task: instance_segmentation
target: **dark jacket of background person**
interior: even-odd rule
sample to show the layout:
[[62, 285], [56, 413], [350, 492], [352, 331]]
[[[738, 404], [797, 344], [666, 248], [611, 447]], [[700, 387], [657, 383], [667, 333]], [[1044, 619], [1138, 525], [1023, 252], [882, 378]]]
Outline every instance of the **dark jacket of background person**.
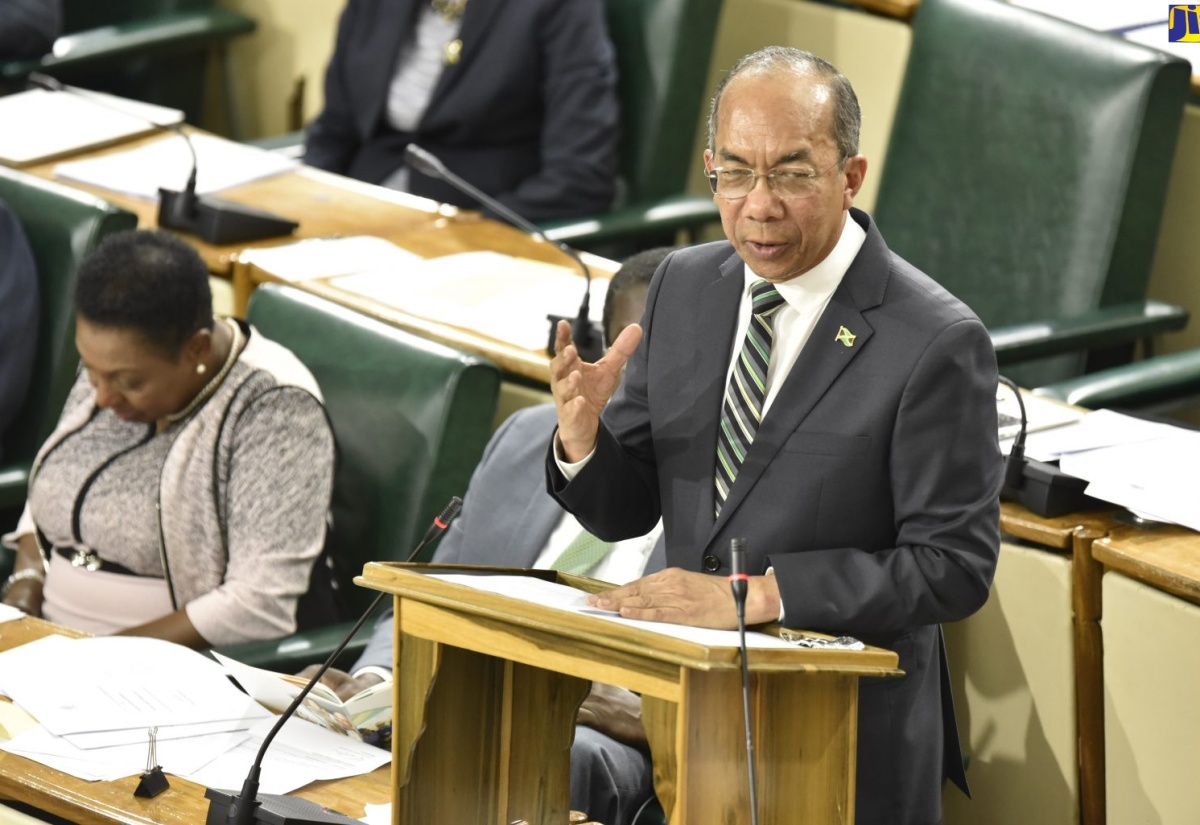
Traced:
[[[386, 123], [386, 103], [399, 49], [413, 28], [418, 0], [349, 0], [340, 20], [335, 51], [327, 70], [324, 109], [307, 130], [306, 163], [373, 183], [380, 183], [402, 164], [405, 146], [414, 141], [441, 159], [452, 171], [530, 220], [539, 221], [602, 211], [611, 205], [616, 188], [618, 121], [615, 56], [605, 28], [603, 0], [469, 0], [462, 18], [460, 62], [444, 67], [416, 133], [397, 133]], [[451, 187], [413, 171], [409, 186], [411, 193], [466, 207], [477, 206]]]
[[48, 53], [62, 29], [62, 15], [61, 0], [0, 0], [0, 59], [37, 58]]
[[21, 225], [5, 204], [0, 200], [0, 437], [12, 422], [24, 401], [32, 372], [37, 342], [39, 303], [36, 265]]

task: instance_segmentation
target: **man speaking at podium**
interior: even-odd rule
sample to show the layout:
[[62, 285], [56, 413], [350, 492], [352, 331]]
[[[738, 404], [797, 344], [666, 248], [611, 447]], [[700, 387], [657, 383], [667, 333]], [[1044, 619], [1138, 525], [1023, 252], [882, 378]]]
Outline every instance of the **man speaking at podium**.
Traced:
[[868, 161], [858, 153], [859, 107], [850, 83], [826, 61], [795, 49], [771, 47], [742, 58], [717, 89], [704, 161], [728, 240], [678, 251], [667, 258], [651, 284], [642, 326], [628, 327], [596, 365], [581, 362], [562, 323], [550, 372], [559, 425], [546, 462], [549, 491], [593, 533], [610, 542], [644, 532], [662, 518], [668, 568], [590, 599], [627, 617], [720, 628], [737, 627], [729, 582], [731, 538], [746, 540], [747, 624], [780, 621], [787, 626], [849, 635], [897, 652], [904, 678], [860, 682], [856, 822], [892, 825], [940, 822], [942, 779], [964, 780], [939, 624], [972, 615], [987, 599], [998, 553], [998, 499], [1003, 467], [997, 441], [995, 356], [987, 331], [968, 307], [890, 250], [869, 216], [850, 207], [864, 180]]

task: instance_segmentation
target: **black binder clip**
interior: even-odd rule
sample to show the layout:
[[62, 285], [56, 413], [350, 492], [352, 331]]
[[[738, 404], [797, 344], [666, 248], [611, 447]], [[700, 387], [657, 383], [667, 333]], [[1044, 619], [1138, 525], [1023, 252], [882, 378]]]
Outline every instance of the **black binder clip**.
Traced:
[[145, 798], [153, 798], [169, 788], [169, 783], [157, 760], [156, 745], [157, 727], [151, 727], [148, 732], [149, 743], [146, 770], [141, 776], [138, 784], [134, 792], [135, 796]]

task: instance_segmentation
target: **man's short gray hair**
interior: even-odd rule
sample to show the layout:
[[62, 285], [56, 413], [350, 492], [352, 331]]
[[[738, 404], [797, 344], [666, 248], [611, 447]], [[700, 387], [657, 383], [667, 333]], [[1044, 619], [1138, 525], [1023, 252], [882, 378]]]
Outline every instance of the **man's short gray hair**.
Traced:
[[858, 154], [861, 125], [861, 110], [854, 90], [848, 79], [829, 62], [810, 52], [792, 47], [768, 46], [745, 56], [738, 61], [718, 85], [712, 99], [708, 121], [708, 149], [715, 152], [715, 138], [718, 110], [722, 94], [731, 80], [742, 74], [770, 74], [785, 71], [798, 75], [813, 74], [825, 81], [834, 98], [833, 134], [839, 153], [839, 161]]

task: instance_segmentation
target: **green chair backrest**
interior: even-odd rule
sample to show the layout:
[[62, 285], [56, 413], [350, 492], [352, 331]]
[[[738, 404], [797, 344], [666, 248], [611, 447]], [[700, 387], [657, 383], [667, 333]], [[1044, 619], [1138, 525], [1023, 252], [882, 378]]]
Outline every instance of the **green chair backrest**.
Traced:
[[[375, 595], [348, 584], [366, 562], [380, 560], [403, 561], [451, 497], [463, 494], [489, 436], [499, 393], [500, 371], [489, 362], [427, 340], [318, 297], [285, 286], [264, 285], [253, 294], [246, 317], [258, 332], [290, 349], [312, 372], [322, 391], [338, 448], [332, 550], [336, 572], [354, 616], [362, 612]], [[432, 555], [432, 545], [422, 560]]]
[[[8, 204], [26, 231], [38, 270], [41, 313], [34, 373], [25, 403], [13, 424], [4, 435], [2, 470], [24, 467], [23, 473], [56, 422], [77, 372], [78, 358], [74, 343], [75, 325], [73, 305], [76, 274], [83, 258], [109, 233], [136, 228], [137, 216], [90, 195], [22, 172], [0, 167], [0, 197]], [[25, 495], [23, 483], [0, 486], [0, 507], [20, 502]]]
[[[972, 307], [988, 327], [1078, 315], [1089, 310], [1145, 298], [1169, 174], [1191, 73], [1185, 60], [996, 0], [922, 0], [913, 25], [913, 40], [875, 208], [877, 223], [889, 245]], [[1081, 358], [1020, 382], [1033, 387], [1081, 370]]]
[[620, 153], [625, 203], [636, 203], [684, 193], [690, 171], [700, 161], [694, 153], [695, 128], [706, 99], [708, 71], [722, 0], [607, 0], [607, 21], [617, 58], [622, 119]]
[[212, 0], [100, 0], [63, 0], [63, 12], [64, 34], [148, 19], [163, 14], [209, 8], [217, 4]]

